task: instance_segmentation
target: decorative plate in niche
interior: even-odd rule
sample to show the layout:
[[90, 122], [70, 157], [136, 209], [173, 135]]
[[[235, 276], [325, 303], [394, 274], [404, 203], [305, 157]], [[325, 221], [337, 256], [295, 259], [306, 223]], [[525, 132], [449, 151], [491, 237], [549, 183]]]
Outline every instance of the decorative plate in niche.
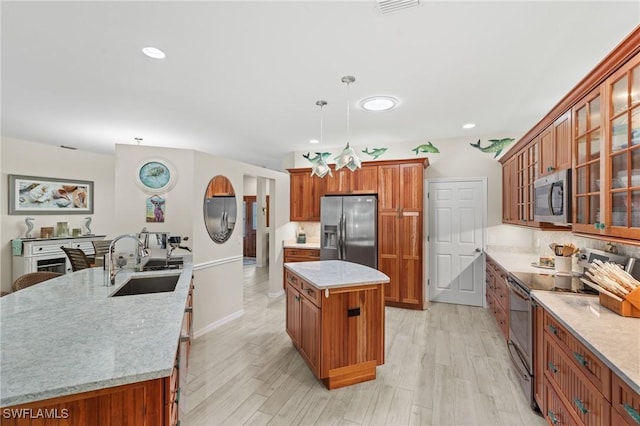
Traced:
[[145, 160], [136, 170], [136, 182], [146, 193], [157, 194], [169, 192], [175, 186], [177, 179], [177, 173], [174, 167], [168, 161], [159, 159]]

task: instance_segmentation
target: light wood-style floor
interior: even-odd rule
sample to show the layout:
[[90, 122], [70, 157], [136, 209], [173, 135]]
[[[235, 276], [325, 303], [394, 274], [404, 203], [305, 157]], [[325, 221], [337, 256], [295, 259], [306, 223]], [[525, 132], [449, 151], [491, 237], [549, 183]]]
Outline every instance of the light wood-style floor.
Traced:
[[314, 377], [294, 348], [285, 330], [284, 296], [273, 300], [267, 297], [268, 269], [245, 266], [244, 289], [245, 315], [195, 340], [191, 351], [186, 395], [187, 415], [183, 424], [188, 426], [257, 424], [348, 425], [544, 425], [543, 418], [531, 411], [514, 377], [505, 343], [494, 321], [486, 309], [457, 305], [433, 303], [423, 312], [386, 307], [386, 363], [378, 367], [376, 380], [340, 389], [329, 391]]

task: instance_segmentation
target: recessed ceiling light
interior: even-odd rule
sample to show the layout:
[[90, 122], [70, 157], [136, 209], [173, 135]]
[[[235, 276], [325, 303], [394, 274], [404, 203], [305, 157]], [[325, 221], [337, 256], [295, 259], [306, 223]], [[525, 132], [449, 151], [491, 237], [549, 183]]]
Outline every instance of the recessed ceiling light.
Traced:
[[317, 139], [311, 139], [309, 142], [309, 143], [314, 144], [320, 143], [319, 142], [319, 140]]
[[155, 59], [163, 59], [167, 56], [166, 55], [163, 51], [155, 47], [146, 47], [142, 49], [142, 52], [149, 57]]
[[473, 123], [466, 123], [468, 124], [464, 124], [463, 127], [465, 129], [470, 129], [475, 127], [476, 125]]
[[377, 96], [364, 99], [360, 102], [361, 107], [365, 110], [370, 111], [386, 111], [390, 110], [394, 108], [398, 105], [399, 101], [395, 98], [387, 96]]

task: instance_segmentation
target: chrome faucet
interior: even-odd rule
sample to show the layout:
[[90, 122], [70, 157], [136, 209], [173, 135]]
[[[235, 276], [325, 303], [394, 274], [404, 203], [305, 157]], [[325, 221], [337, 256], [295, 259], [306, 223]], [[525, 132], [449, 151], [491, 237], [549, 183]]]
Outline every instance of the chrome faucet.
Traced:
[[[136, 242], [137, 246], [136, 260], [135, 267], [141, 266], [140, 265], [143, 257], [147, 257], [149, 255], [142, 242], [135, 234], [124, 234], [116, 237], [112, 240], [109, 247], [108, 256], [108, 261], [109, 281], [110, 285], [115, 285], [115, 278], [118, 272], [114, 266], [113, 254], [114, 256], [115, 243], [120, 240], [126, 238], [131, 238]], [[118, 263], [120, 267], [125, 266]]]

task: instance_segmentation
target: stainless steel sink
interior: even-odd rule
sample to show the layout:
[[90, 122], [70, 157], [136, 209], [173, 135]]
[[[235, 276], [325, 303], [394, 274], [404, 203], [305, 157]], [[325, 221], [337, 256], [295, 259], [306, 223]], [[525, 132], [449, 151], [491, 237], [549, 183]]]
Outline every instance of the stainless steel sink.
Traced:
[[142, 271], [167, 270], [170, 269], [182, 269], [183, 265], [183, 259], [179, 258], [172, 259], [152, 258], [147, 261], [142, 268]]
[[164, 275], [160, 276], [136, 276], [132, 277], [119, 289], [110, 297], [133, 295], [166, 292], [170, 292], [174, 291], [180, 276], [181, 275]]

